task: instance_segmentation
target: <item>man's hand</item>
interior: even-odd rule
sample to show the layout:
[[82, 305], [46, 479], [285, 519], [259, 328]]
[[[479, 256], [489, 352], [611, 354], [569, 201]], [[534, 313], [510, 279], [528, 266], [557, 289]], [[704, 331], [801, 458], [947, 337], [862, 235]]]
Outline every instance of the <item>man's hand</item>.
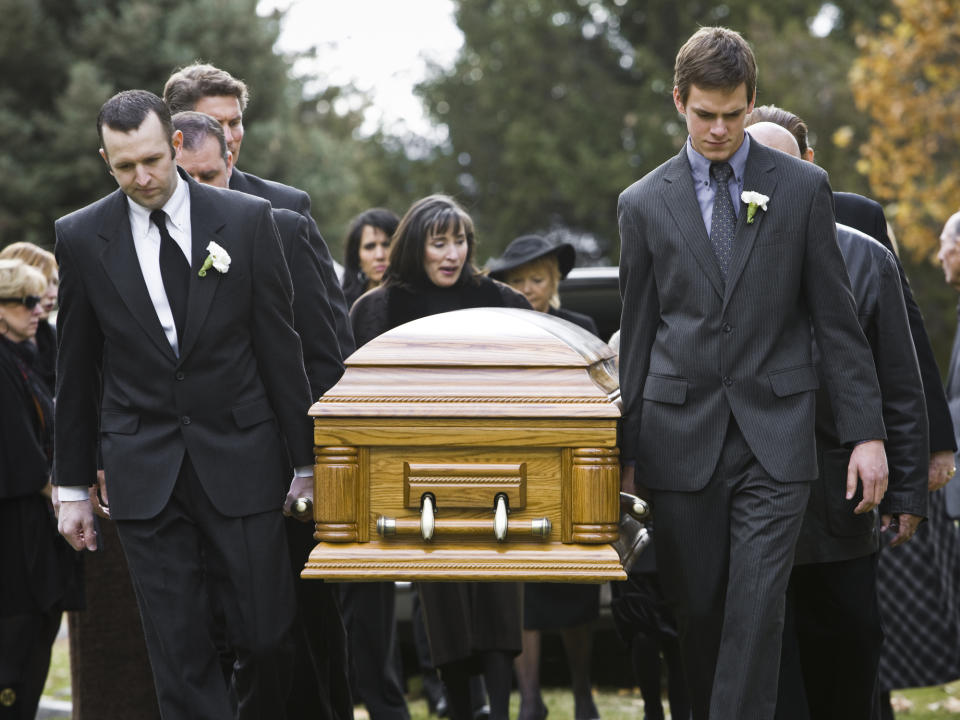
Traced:
[[956, 471], [954, 454], [950, 451], [939, 451], [931, 454], [929, 463], [928, 478], [928, 491], [933, 492], [940, 489], [946, 485], [954, 475]]
[[896, 516], [888, 514], [881, 516], [882, 521], [881, 530], [882, 533], [893, 531], [896, 533], [889, 543], [889, 547], [895, 547], [908, 541], [915, 533], [922, 518], [918, 516], [906, 513], [902, 513]]
[[101, 517], [108, 519], [110, 518], [109, 501], [105, 480], [105, 475], [103, 470], [97, 470], [97, 485], [89, 487], [89, 493], [91, 505], [94, 512]]
[[[306, 498], [313, 502], [313, 476], [299, 476], [295, 475], [293, 478], [283, 506], [283, 511], [284, 515], [293, 516], [292, 507], [298, 498]], [[310, 521], [312, 514], [306, 518], [298, 518], [305, 522]]]
[[847, 477], [846, 496], [848, 500], [853, 498], [856, 491], [858, 477], [862, 485], [863, 498], [853, 512], [857, 514], [869, 512], [879, 504], [886, 492], [888, 479], [888, 468], [883, 440], [871, 440], [859, 444], [854, 448], [849, 461]]
[[58, 519], [58, 529], [61, 534], [75, 550], [81, 551], [85, 549], [92, 551], [97, 549], [97, 539], [94, 527], [94, 517], [91, 503], [87, 500], [79, 501], [65, 501], [60, 503], [60, 509]]

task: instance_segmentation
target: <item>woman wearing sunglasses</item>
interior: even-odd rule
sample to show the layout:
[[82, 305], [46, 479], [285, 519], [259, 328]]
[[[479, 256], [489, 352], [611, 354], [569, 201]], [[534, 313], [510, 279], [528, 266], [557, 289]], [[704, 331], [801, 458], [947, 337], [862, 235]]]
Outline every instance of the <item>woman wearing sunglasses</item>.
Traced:
[[33, 341], [43, 310], [41, 299], [48, 282], [41, 272], [18, 259], [0, 259], [0, 440], [0, 567], [4, 568], [0, 584], [0, 690], [5, 706], [14, 708], [11, 717], [34, 718], [47, 674], [51, 648], [57, 632], [65, 600], [69, 597], [75, 555], [58, 534], [48, 492], [53, 435], [53, 396], [35, 370], [36, 347]]

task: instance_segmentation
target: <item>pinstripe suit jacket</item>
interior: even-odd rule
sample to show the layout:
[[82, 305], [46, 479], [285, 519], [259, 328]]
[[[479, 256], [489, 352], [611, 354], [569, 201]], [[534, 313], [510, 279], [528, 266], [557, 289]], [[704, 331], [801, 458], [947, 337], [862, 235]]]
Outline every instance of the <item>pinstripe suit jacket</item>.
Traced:
[[637, 482], [653, 489], [692, 491], [705, 487], [717, 463], [731, 412], [758, 461], [773, 478], [783, 481], [809, 481], [817, 476], [815, 441], [815, 392], [819, 385], [810, 343], [814, 335], [822, 352], [823, 372], [834, 408], [841, 442], [885, 438], [878, 384], [870, 350], [859, 326], [843, 260], [837, 245], [831, 189], [822, 169], [751, 142], [744, 177], [744, 188], [769, 196], [768, 211], [759, 211], [751, 225], [740, 211], [728, 276], [721, 275], [696, 198], [685, 150], [625, 190], [617, 203], [621, 238], [620, 285], [623, 302], [621, 325], [621, 392], [625, 409], [620, 439], [624, 458], [637, 460]]

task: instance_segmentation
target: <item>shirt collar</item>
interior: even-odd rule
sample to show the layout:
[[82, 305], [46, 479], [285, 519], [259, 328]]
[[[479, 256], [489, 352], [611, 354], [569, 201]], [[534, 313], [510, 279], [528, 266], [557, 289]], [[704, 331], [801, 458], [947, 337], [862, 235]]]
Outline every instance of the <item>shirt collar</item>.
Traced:
[[[711, 161], [706, 158], [694, 148], [688, 136], [685, 147], [692, 174], [696, 183], [710, 183], [710, 169]], [[750, 139], [749, 133], [743, 132], [744, 137], [740, 146], [727, 161], [733, 170], [733, 175], [742, 186], [747, 157], [749, 153]]]
[[[188, 227], [189, 213], [189, 194], [187, 184], [183, 179], [178, 171], [176, 175], [176, 186], [171, 196], [162, 208], [168, 217], [168, 221], [178, 230], [183, 231]], [[141, 237], [149, 231], [151, 210], [127, 198], [128, 212], [131, 223], [131, 229], [135, 237]]]

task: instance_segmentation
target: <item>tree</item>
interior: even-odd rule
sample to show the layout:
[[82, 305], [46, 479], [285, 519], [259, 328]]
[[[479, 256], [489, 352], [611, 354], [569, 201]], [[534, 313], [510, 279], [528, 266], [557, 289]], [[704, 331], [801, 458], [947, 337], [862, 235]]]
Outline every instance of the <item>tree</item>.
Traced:
[[[622, 0], [457, 0], [456, 19], [465, 37], [464, 47], [453, 68], [436, 68], [419, 90], [433, 119], [449, 128], [449, 156], [460, 164], [455, 177], [445, 176], [450, 188], [469, 204], [486, 242], [484, 254], [494, 254], [520, 233], [561, 228], [595, 238], [611, 260], [617, 252], [616, 199], [622, 189], [678, 151], [687, 134], [671, 100], [674, 57], [679, 46], [700, 25], [723, 24], [740, 29], [753, 45], [760, 65], [759, 102], [782, 105], [806, 118], [817, 134], [819, 157], [845, 190], [862, 190], [865, 185], [849, 160], [849, 144], [866, 133], [866, 121], [854, 114], [846, 74], [855, 52], [851, 36], [862, 2], [838, 1], [833, 32], [814, 36], [807, 24], [822, 8], [821, 0], [794, 0], [761, 7], [747, 0], [679, 3], [667, 0], [632, 3]], [[888, 0], [872, 0], [869, 5], [874, 8]]]

